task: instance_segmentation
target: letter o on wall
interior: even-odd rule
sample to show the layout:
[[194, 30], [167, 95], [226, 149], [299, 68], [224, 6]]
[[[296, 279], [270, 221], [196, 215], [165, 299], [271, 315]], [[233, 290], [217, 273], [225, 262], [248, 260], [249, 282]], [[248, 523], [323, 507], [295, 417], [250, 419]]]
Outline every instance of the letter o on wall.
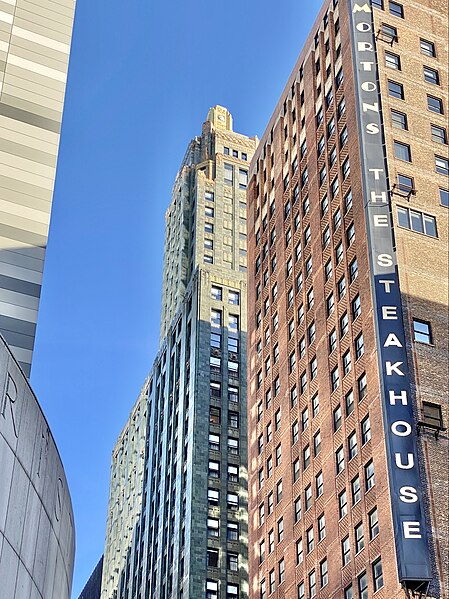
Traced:
[[374, 82], [366, 81], [362, 83], [361, 88], [365, 91], [369, 92], [373, 92], [377, 90], [377, 86]]
[[366, 31], [371, 31], [371, 25], [368, 23], [357, 23], [356, 27], [357, 31], [361, 31], [364, 33], [368, 32]]
[[391, 431], [396, 435], [402, 437], [409, 436], [412, 432], [412, 428], [410, 424], [408, 422], [404, 421], [395, 421], [391, 426]]

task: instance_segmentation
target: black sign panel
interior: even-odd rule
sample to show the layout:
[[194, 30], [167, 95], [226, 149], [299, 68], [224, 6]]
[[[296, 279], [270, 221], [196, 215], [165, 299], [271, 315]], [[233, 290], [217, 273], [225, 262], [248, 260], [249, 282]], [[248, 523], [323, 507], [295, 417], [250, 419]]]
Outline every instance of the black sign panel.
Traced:
[[377, 343], [389, 477], [391, 493], [391, 503], [399, 580], [410, 588], [416, 588], [431, 579], [428, 555], [428, 547], [420, 481], [415, 427], [413, 413], [398, 273], [393, 237], [386, 156], [384, 150], [384, 143], [373, 18], [371, 4], [349, 0], [350, 10], [358, 125], [359, 129], [365, 210], [370, 259]]

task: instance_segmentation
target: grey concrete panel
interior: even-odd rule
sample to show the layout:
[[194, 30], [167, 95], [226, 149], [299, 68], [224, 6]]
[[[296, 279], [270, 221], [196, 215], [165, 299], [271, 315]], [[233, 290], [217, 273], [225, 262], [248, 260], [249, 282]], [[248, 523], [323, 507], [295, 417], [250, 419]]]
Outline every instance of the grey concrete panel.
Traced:
[[72, 25], [74, 13], [74, 4], [70, 7], [60, 3], [49, 0], [33, 0], [33, 2], [26, 0], [17, 0], [16, 4], [17, 8], [25, 9], [35, 14], [41, 14], [45, 15], [53, 22], [66, 24], [70, 26]]
[[29, 78], [25, 79], [16, 75], [11, 73], [11, 69], [9, 67], [4, 83], [5, 86], [10, 86], [31, 92], [40, 96], [46, 98], [59, 102], [63, 105], [64, 97], [64, 89], [59, 89], [52, 86], [44, 85], [44, 80], [37, 82], [33, 81]]
[[[11, 599], [69, 599], [73, 570], [74, 548], [73, 514], [70, 497], [61, 461], [47, 423], [27, 381], [16, 363], [4, 341], [0, 337], [0, 469], [2, 476], [0, 491], [0, 598]], [[3, 411], [7, 388], [10, 399], [6, 405], [10, 405], [12, 396], [17, 427], [12, 427], [10, 413]], [[11, 378], [14, 382], [14, 393], [7, 385]], [[2, 417], [2, 411], [6, 413], [8, 419]], [[9, 441], [15, 439], [15, 444]]]
[[26, 377], [29, 378], [31, 373], [31, 365], [30, 363], [18, 362]]
[[0, 106], [0, 114], [15, 119], [20, 120], [34, 126], [43, 128], [56, 133], [60, 133], [61, 126], [59, 121], [35, 114], [34, 113], [17, 107], [13, 105], [3, 103], [3, 97]]
[[[38, 310], [39, 306], [39, 298], [34, 297], [0, 288], [0, 301], [3, 306], [3, 303], [9, 303], [9, 304], [34, 310]], [[9, 345], [17, 345], [12, 343], [7, 340]], [[11, 332], [17, 332], [12, 330], [11, 330]]]
[[38, 259], [20, 254], [16, 252], [3, 249], [0, 248], [0, 272], [2, 268], [7, 268], [16, 266], [20, 268], [23, 268], [40, 275], [43, 271], [43, 260]]
[[0, 236], [4, 236], [13, 240], [18, 240], [31, 245], [43, 247], [46, 246], [47, 238], [41, 235], [34, 234], [28, 231], [6, 225], [0, 223]]
[[16, 181], [18, 181], [10, 178], [0, 176], [0, 198], [5, 201], [7, 201], [34, 209], [44, 213], [45, 214], [49, 214], [51, 209], [51, 191], [45, 192], [49, 195], [49, 199], [43, 199], [39, 198], [35, 195], [29, 195], [29, 194], [10, 187], [12, 183], [13, 186]]

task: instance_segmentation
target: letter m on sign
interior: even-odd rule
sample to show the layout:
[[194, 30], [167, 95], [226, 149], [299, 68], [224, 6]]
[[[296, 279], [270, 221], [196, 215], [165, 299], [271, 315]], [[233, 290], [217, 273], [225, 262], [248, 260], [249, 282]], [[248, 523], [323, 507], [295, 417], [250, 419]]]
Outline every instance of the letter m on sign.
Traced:
[[365, 3], [364, 5], [354, 4], [353, 11], [353, 13], [360, 12], [362, 12], [371, 13], [371, 9], [369, 5], [370, 4]]

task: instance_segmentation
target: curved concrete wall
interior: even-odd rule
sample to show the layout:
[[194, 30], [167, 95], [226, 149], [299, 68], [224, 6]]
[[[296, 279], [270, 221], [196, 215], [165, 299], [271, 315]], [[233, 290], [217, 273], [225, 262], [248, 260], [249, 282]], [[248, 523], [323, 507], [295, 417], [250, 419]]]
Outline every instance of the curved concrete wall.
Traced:
[[70, 599], [74, 558], [74, 521], [71, 501], [62, 463], [46, 420], [24, 374], [13, 357], [4, 340], [0, 336], [0, 597], [7, 599]]

